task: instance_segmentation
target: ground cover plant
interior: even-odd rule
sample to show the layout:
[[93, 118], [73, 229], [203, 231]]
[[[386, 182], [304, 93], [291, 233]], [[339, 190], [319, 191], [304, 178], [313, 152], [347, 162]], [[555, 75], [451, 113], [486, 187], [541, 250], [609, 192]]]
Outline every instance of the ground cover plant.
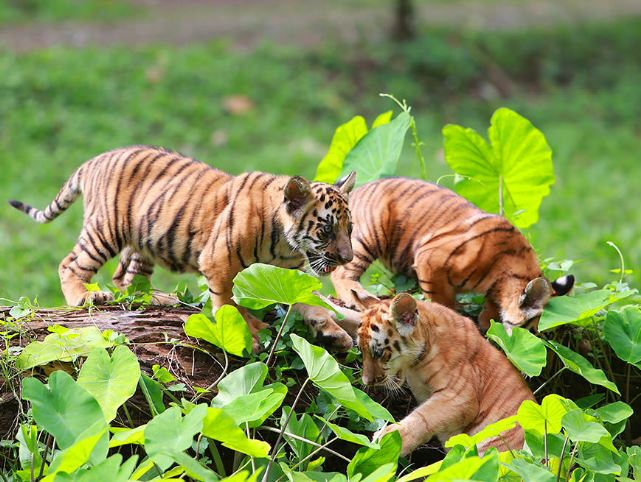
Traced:
[[[318, 280], [304, 273], [254, 263], [234, 279], [234, 301], [240, 305], [258, 311], [281, 303], [275, 325], [261, 340], [265, 351], [251, 355], [251, 336], [237, 309], [228, 305], [212, 316], [209, 304], [186, 320], [184, 330], [189, 335], [222, 348], [225, 361], [219, 378], [208, 387], [178, 386], [168, 367], [155, 367], [152, 373], [143, 373], [124, 336], [90, 327], [71, 333], [58, 325], [45, 340], [30, 343], [22, 350], [10, 342], [35, 312], [27, 299], [14, 306], [4, 320], [2, 372], [23, 402], [16, 438], [1, 442], [5, 465], [4, 480], [172, 480], [348, 480], [353, 481], [460, 480], [626, 481], [641, 477], [641, 448], [631, 441], [641, 428], [633, 413], [641, 408], [641, 297], [625, 280], [629, 273], [622, 254], [619, 266], [608, 284], [581, 283], [573, 296], [555, 298], [548, 304], [539, 324], [540, 335], [516, 327], [510, 337], [501, 324], [493, 323], [487, 334], [523, 374], [528, 375], [541, 403], [524, 402], [516, 415], [489, 426], [475, 436], [457, 435], [445, 444], [449, 451], [444, 459], [428, 465], [421, 457], [400, 458], [400, 436], [393, 432], [376, 441], [370, 435], [394, 418], [391, 412], [358, 388], [360, 355], [354, 350], [338, 359], [306, 340], [306, 328], [292, 316], [290, 307], [297, 302], [324, 304], [315, 293], [323, 287]], [[445, 126], [445, 158], [457, 175], [455, 187], [475, 202], [503, 212], [517, 224], [532, 226], [555, 178], [548, 143], [543, 133], [518, 113], [502, 107], [491, 117], [487, 140], [469, 127]], [[357, 168], [363, 183], [395, 170], [405, 138], [412, 139], [416, 165], [425, 165], [412, 108], [390, 96], [394, 111], [378, 115], [368, 130], [365, 118], [355, 118], [339, 127], [317, 172], [331, 179]], [[517, 452], [478, 454], [476, 443], [510, 428], [518, 422], [525, 430], [526, 446]], [[417, 288], [411, 279], [396, 278], [376, 268], [366, 274], [372, 288], [383, 294]], [[143, 306], [151, 301], [150, 285], [141, 283], [116, 297], [116, 303]], [[129, 414], [136, 390], [142, 393], [150, 419], [137, 425]], [[179, 294], [184, 303], [202, 304], [207, 294], [185, 290]], [[566, 272], [573, 262], [547, 260], [546, 270]], [[539, 165], [532, 175], [514, 176], [522, 163]], [[472, 312], [481, 299], [462, 300]], [[384, 404], [398, 414], [400, 410], [393, 398]], [[515, 155], [526, 144], [531, 157]], [[231, 370], [232, 359], [242, 359], [239, 369]], [[484, 179], [481, 188], [469, 183]]]

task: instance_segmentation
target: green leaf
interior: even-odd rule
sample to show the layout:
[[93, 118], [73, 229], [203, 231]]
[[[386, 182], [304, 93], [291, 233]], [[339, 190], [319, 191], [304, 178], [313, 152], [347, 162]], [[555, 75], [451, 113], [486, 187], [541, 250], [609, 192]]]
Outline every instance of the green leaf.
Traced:
[[185, 470], [186, 475], [195, 480], [205, 482], [216, 482], [220, 480], [218, 476], [211, 470], [205, 467], [197, 460], [183, 452], [172, 454], [173, 461]]
[[154, 415], [165, 411], [165, 406], [163, 402], [163, 395], [162, 388], [159, 382], [142, 373], [139, 379], [139, 385], [143, 393]]
[[581, 355], [566, 347], [550, 340], [544, 343], [557, 354], [566, 368], [575, 373], [583, 377], [593, 384], [602, 386], [620, 395], [620, 393], [616, 385], [612, 382], [608, 380], [603, 370], [594, 368], [590, 362]]
[[613, 474], [618, 475], [621, 471], [621, 467], [614, 462], [612, 452], [607, 448], [600, 444], [584, 442], [584, 443], [579, 444], [578, 456], [576, 460], [578, 464], [587, 469], [602, 474]]
[[341, 175], [346, 175], [353, 171], [357, 172], [357, 186], [380, 178], [394, 175], [403, 146], [406, 133], [410, 125], [411, 117], [407, 112], [401, 112], [395, 119], [388, 123], [374, 128], [367, 133], [349, 153], [346, 157]]
[[523, 401], [517, 413], [517, 420], [521, 426], [525, 431], [532, 430], [542, 434], [546, 432], [549, 434], [555, 434], [561, 431], [562, 423], [561, 425], [562, 417], [567, 413], [566, 402], [568, 400], [558, 395], [552, 394], [545, 397], [540, 405], [532, 401], [528, 400]]
[[210, 438], [222, 442], [224, 446], [236, 451], [255, 457], [266, 457], [270, 449], [270, 445], [265, 442], [247, 438], [244, 431], [237, 426], [235, 420], [224, 412], [222, 408], [208, 408], [206, 414], [203, 424], [202, 434]]
[[108, 348], [114, 346], [114, 343], [105, 338], [100, 330], [95, 326], [70, 329], [60, 327], [54, 332], [46, 336], [43, 341], [36, 341], [28, 344], [17, 358], [16, 363], [17, 369], [26, 370], [41, 365], [45, 365], [56, 360], [67, 362], [72, 361], [81, 356], [86, 356], [96, 348]]
[[112, 448], [124, 445], [131, 444], [140, 445], [144, 444], [144, 431], [146, 427], [146, 424], [133, 428], [115, 427], [111, 427], [110, 430], [113, 434], [109, 442], [109, 448]]
[[393, 112], [394, 111], [390, 110], [385, 112], [378, 115], [372, 124], [372, 129], [389, 123], [392, 120]]
[[391, 463], [393, 468], [392, 472], [396, 471], [397, 464], [401, 449], [401, 437], [398, 431], [392, 431], [384, 436], [380, 442], [380, 449], [365, 447], [359, 449], [347, 467], [347, 474], [350, 480], [360, 473], [362, 477], [366, 477], [375, 472], [381, 466]]
[[525, 329], [517, 327], [513, 328], [511, 336], [507, 334], [506, 330], [502, 324], [492, 321], [490, 329], [487, 332], [487, 337], [499, 345], [513, 364], [524, 373], [529, 376], [538, 376], [541, 372], [546, 363], [546, 349], [542, 340]]
[[317, 296], [312, 293], [323, 286], [320, 280], [299, 270], [287, 269], [260, 263], [255, 263], [235, 276], [233, 290], [233, 300], [240, 305], [252, 309], [260, 309], [278, 303], [289, 304], [302, 303], [310, 305], [321, 306], [332, 309]]
[[[56, 475], [61, 472], [72, 473], [83, 465], [88, 462], [98, 443], [104, 438], [107, 433], [106, 427], [102, 427], [99, 431], [78, 440], [64, 450], [57, 452], [48, 470], [47, 475], [42, 482], [49, 482], [53, 481]], [[107, 456], [107, 451], [104, 450], [102, 459]]]
[[359, 401], [349, 380], [341, 371], [337, 362], [327, 351], [320, 347], [311, 344], [304, 339], [292, 333], [291, 338], [294, 350], [299, 354], [313, 383], [330, 394], [346, 407], [354, 411], [362, 417], [370, 421], [373, 420], [372, 416], [364, 405]]
[[626, 306], [620, 311], [609, 311], [606, 317], [603, 329], [605, 339], [614, 350], [618, 357], [627, 362], [635, 365], [641, 369], [641, 309], [637, 306]]
[[605, 422], [612, 423], [617, 423], [627, 419], [633, 414], [633, 409], [627, 404], [621, 401], [617, 401], [598, 408], [595, 411], [596, 416]]
[[439, 461], [424, 467], [422, 467], [411, 472], [398, 479], [397, 482], [410, 482], [419, 479], [423, 479], [428, 476], [432, 475], [436, 473], [440, 470], [443, 461]]
[[361, 404], [365, 406], [366, 410], [376, 419], [384, 420], [388, 422], [394, 423], [395, 422], [394, 418], [388, 410], [377, 402], [372, 399], [366, 393], [355, 387], [353, 387], [354, 392], [357, 398]]
[[608, 290], [597, 290], [573, 296], [562, 296], [552, 297], [547, 303], [539, 321], [538, 330], [543, 331], [563, 325], [568, 324], [580, 324], [581, 321], [589, 319], [601, 310], [613, 303], [619, 301], [632, 295], [634, 291], [630, 290], [614, 293]]
[[137, 455], [132, 456], [123, 464], [121, 454], [115, 454], [97, 465], [79, 470], [70, 475], [66, 474], [58, 474], [54, 482], [94, 482], [98, 481], [121, 482], [128, 482], [135, 467], [138, 457]]
[[263, 388], [263, 384], [268, 372], [268, 368], [266, 364], [262, 362], [254, 362], [231, 372], [224, 377], [218, 384], [218, 394], [212, 401], [212, 406], [222, 407], [230, 403], [240, 396], [250, 394]]
[[106, 420], [111, 421], [116, 417], [117, 409], [135, 393], [140, 375], [139, 361], [127, 346], [117, 346], [110, 357], [106, 349], [96, 349], [91, 353], [83, 364], [78, 377], [77, 383], [84, 388], [97, 400], [101, 407]]
[[321, 417], [318, 417], [326, 424], [339, 439], [374, 449], [380, 449], [380, 444], [370, 441], [370, 439], [364, 435], [354, 433], [346, 428], [327, 421]]
[[547, 468], [527, 461], [522, 459], [513, 459], [511, 463], [507, 464], [508, 468], [520, 476], [524, 482], [554, 482], [556, 479], [555, 475], [550, 472]]
[[438, 472], [428, 478], [429, 481], [448, 481], [469, 480], [489, 482], [497, 480], [499, 468], [497, 452], [493, 451], [482, 458], [475, 456], [468, 457], [447, 466], [443, 464]]
[[151, 459], [164, 471], [172, 465], [174, 455], [191, 447], [194, 436], [202, 430], [203, 422], [208, 410], [205, 404], [195, 406], [186, 416], [182, 417], [180, 408], [175, 406], [171, 407], [148, 422], [145, 431], [145, 450]]
[[445, 448], [450, 448], [459, 445], [469, 448], [482, 442], [487, 439], [492, 438], [515, 427], [517, 419], [517, 415], [515, 415], [498, 421], [486, 426], [482, 430], [471, 436], [464, 433], [453, 436], [448, 439], [445, 444]]
[[212, 323], [210, 319], [202, 313], [189, 315], [184, 328], [185, 333], [189, 336], [205, 340], [209, 342], [233, 355], [240, 356], [245, 356], [246, 353], [251, 353], [252, 347], [252, 337], [246, 322], [236, 307], [229, 305], [224, 305], [217, 310], [215, 315], [216, 323]]
[[505, 217], [522, 229], [538, 222], [538, 210], [543, 198], [549, 194], [550, 187], [554, 182], [554, 173], [552, 159], [552, 152], [543, 134], [526, 119], [510, 109], [500, 108], [493, 114], [488, 132], [491, 146], [473, 130], [454, 125], [448, 125], [443, 128], [445, 159], [449, 166], [462, 177], [454, 186], [457, 192], [484, 210], [499, 214], [499, 186], [501, 186], [504, 212]]
[[575, 442], [585, 442], [598, 443], [615, 452], [617, 451], [612, 444], [611, 435], [604, 426], [597, 422], [596, 418], [589, 415], [579, 409], [575, 409], [567, 412], [562, 419], [562, 425], [570, 439]]
[[[286, 432], [293, 434], [311, 441], [316, 441], [320, 434], [320, 431], [310, 414], [302, 413], [299, 419], [294, 412], [292, 415], [291, 407], [283, 407], [280, 424], [282, 428], [289, 417], [289, 421]], [[311, 453], [315, 447], [301, 440], [285, 435], [285, 439], [295, 453], [298, 460], [301, 460]]]
[[[343, 167], [344, 160], [347, 155], [368, 131], [365, 119], [361, 116], [355, 116], [349, 121], [339, 126], [336, 130], [332, 139], [328, 152], [318, 165], [315, 180], [327, 183], [334, 183], [339, 177]], [[383, 114], [376, 119], [378, 120]], [[385, 119], [381, 119], [381, 122]]]
[[94, 397], [72, 379], [70, 375], [63, 371], [55, 371], [49, 377], [47, 385], [42, 384], [39, 380], [30, 377], [23, 380], [22, 394], [24, 399], [31, 402], [33, 416], [38, 425], [55, 437], [60, 449], [66, 449], [76, 443], [81, 435], [88, 436], [92, 434], [87, 432], [89, 426], [96, 434], [107, 426], [100, 406]]

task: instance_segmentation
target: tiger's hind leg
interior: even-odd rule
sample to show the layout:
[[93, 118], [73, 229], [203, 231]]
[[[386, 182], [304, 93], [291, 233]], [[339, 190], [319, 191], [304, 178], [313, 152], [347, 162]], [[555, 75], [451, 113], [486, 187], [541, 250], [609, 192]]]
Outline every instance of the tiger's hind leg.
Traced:
[[302, 315], [305, 322], [308, 326], [314, 336], [318, 338], [325, 344], [336, 350], [343, 351], [349, 350], [353, 345], [352, 337], [340, 326], [337, 323], [333, 312], [324, 308], [318, 306], [314, 306], [297, 303], [292, 307]]
[[[133, 282], [134, 278], [138, 275], [143, 276], [149, 280], [153, 273], [154, 267], [154, 262], [131, 247], [126, 247], [121, 253], [119, 263], [113, 276], [112, 281], [116, 287], [122, 291], [126, 290]], [[162, 292], [154, 291], [151, 302], [155, 305], [174, 305], [179, 303], [179, 300], [173, 296]]]
[[59, 274], [62, 290], [68, 305], [82, 306], [87, 302], [99, 304], [113, 300], [113, 293], [104, 291], [88, 291], [85, 285], [91, 282], [92, 278], [102, 265], [115, 254], [113, 247], [107, 246], [101, 241], [102, 237], [97, 235], [96, 231], [92, 232], [86, 227], [79, 237], [78, 241], [71, 252], [63, 260], [59, 266]]

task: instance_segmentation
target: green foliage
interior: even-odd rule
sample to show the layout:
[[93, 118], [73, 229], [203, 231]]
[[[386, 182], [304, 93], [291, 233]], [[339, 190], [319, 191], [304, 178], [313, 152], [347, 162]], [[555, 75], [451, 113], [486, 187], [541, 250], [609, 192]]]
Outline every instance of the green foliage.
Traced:
[[384, 436], [380, 442], [380, 448], [362, 447], [356, 454], [347, 467], [347, 475], [351, 478], [359, 474], [364, 478], [372, 474], [376, 469], [387, 464], [392, 464], [388, 473], [390, 476], [395, 473], [397, 461], [399, 457], [401, 449], [401, 438], [398, 431], [392, 431]]
[[318, 165], [315, 177], [316, 181], [331, 183], [335, 183], [343, 169], [344, 159], [348, 154], [361, 139], [367, 134], [368, 130], [365, 119], [361, 116], [355, 116], [347, 122], [339, 126], [336, 130], [332, 139], [328, 152]]
[[317, 296], [313, 292], [321, 289], [322, 285], [318, 279], [299, 270], [290, 270], [270, 265], [256, 263], [241, 272], [234, 278], [233, 297], [234, 301], [242, 306], [253, 309], [260, 309], [278, 303], [292, 305], [296, 303], [329, 307]]
[[620, 311], [609, 311], [605, 319], [604, 326], [604, 338], [614, 350], [618, 357], [627, 362], [635, 365], [641, 369], [641, 310], [639, 306], [626, 306]]
[[185, 324], [185, 333], [189, 336], [202, 339], [219, 347], [231, 354], [238, 356], [243, 356], [251, 352], [252, 346], [252, 337], [246, 322], [238, 310], [238, 309], [230, 305], [224, 305], [217, 310], [215, 314], [216, 323], [214, 323], [203, 313], [190, 315]]
[[549, 194], [550, 187], [554, 182], [554, 174], [551, 150], [543, 134], [526, 119], [510, 109], [500, 108], [493, 114], [488, 132], [490, 145], [472, 129], [454, 125], [448, 125], [443, 129], [445, 156], [447, 163], [460, 177], [455, 186], [456, 191], [486, 211], [502, 214], [519, 227], [529, 227], [538, 221], [538, 212], [542, 199]]
[[503, 350], [512, 363], [520, 370], [528, 376], [535, 376], [540, 374], [542, 369], [546, 364], [546, 349], [541, 339], [540, 339], [525, 329], [517, 327], [513, 327], [511, 335], [508, 335], [503, 325], [492, 321], [491, 326], [487, 333], [488, 338], [496, 342]]

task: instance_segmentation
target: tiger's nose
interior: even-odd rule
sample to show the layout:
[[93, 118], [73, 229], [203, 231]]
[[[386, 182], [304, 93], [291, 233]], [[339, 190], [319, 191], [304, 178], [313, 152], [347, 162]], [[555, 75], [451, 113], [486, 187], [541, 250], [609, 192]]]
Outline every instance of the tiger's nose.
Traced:
[[353, 253], [352, 248], [349, 247], [345, 248], [340, 248], [338, 249], [337, 256], [339, 260], [342, 264], [350, 262], [353, 258]]

